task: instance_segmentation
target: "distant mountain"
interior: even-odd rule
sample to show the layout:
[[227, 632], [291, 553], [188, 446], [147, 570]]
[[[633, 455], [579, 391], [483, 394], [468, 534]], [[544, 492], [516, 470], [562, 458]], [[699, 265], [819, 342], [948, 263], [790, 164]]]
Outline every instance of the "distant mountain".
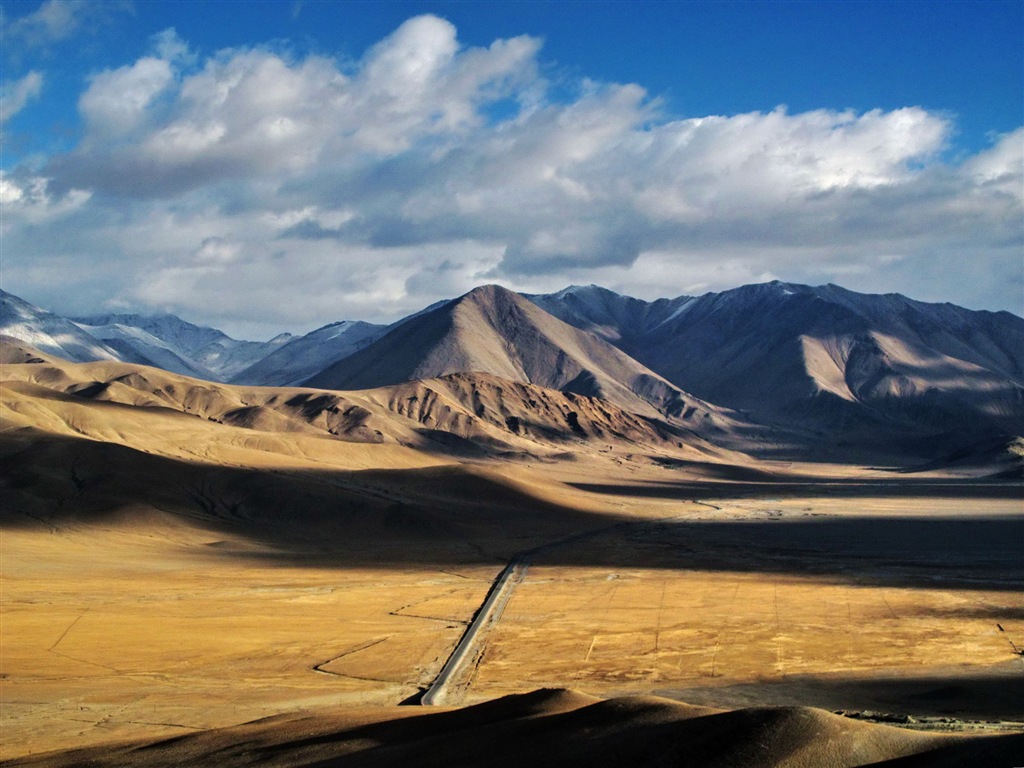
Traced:
[[514, 292], [492, 285], [478, 288], [459, 298], [396, 325], [389, 332], [359, 352], [337, 362], [306, 381], [307, 386], [335, 389], [366, 389], [467, 372], [486, 373], [504, 379], [607, 400], [628, 411], [654, 418], [671, 418], [698, 427], [716, 428], [730, 423], [730, 416], [682, 391], [602, 339], [564, 323]]
[[108, 360], [154, 364], [146, 358], [130, 358], [91, 335], [67, 319], [29, 303], [0, 289], [0, 334], [24, 341], [42, 352], [54, 355], [75, 362], [85, 362]]
[[642, 348], [648, 336], [658, 328], [678, 315], [695, 298], [686, 296], [673, 299], [660, 299], [650, 302], [622, 295], [600, 286], [589, 285], [585, 286], [572, 286], [552, 294], [522, 294], [528, 299], [556, 317], [576, 327], [593, 333], [632, 355], [637, 348]]
[[107, 346], [117, 351], [123, 360], [140, 361], [145, 360], [151, 365], [173, 372], [195, 377], [213, 379], [215, 375], [209, 370], [185, 359], [170, 346], [154, 335], [140, 328], [115, 322], [95, 325], [91, 318], [73, 321], [79, 328], [100, 340]]
[[762, 421], [811, 427], [826, 433], [844, 432], [846, 437], [884, 438], [894, 435], [1021, 433], [1024, 429], [1024, 319], [1007, 312], [972, 311], [949, 304], [927, 304], [897, 294], [873, 295], [856, 293], [834, 285], [815, 287], [774, 282], [722, 292], [648, 303], [590, 286], [530, 298], [540, 306], [569, 323], [599, 334], [681, 388], [720, 405], [747, 411]]
[[282, 334], [267, 342], [260, 342], [236, 340], [216, 329], [199, 326], [172, 315], [108, 314], [74, 318], [74, 322], [93, 336], [128, 356], [135, 354], [151, 360], [152, 364], [170, 371], [212, 380], [224, 381], [252, 365], [290, 340], [291, 334]]
[[195, 325], [173, 315], [107, 314], [68, 319], [31, 304], [0, 289], [0, 334], [25, 342], [43, 352], [75, 362], [110, 360], [152, 366], [194, 377], [223, 382], [292, 340], [291, 334], [282, 334], [266, 342], [236, 340], [216, 329]]
[[333, 362], [353, 354], [378, 338], [387, 331], [388, 326], [371, 324], [359, 321], [342, 321], [325, 326], [300, 337], [294, 337], [248, 367], [231, 376], [229, 380], [234, 383], [268, 386], [288, 386], [295, 385], [309, 378]]

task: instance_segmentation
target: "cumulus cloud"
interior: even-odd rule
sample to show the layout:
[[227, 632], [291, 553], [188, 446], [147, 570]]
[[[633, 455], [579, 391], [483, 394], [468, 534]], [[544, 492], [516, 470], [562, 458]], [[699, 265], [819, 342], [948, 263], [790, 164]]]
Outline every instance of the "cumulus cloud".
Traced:
[[326, 165], [351, 171], [366, 160], [380, 160], [395, 156], [424, 141], [451, 142], [481, 123], [479, 105], [508, 95], [532, 73], [538, 42], [527, 37], [498, 41], [486, 49], [459, 50], [453, 25], [433, 16], [413, 18], [368, 52], [354, 77], [346, 76], [333, 60], [313, 55], [299, 62], [268, 49], [223, 50], [193, 73], [166, 56], [149, 56], [123, 68], [97, 74], [79, 104], [91, 130], [79, 150], [54, 161], [54, 174], [72, 184], [90, 183], [98, 190], [131, 197], [175, 195], [225, 180], [245, 178], [274, 183]]
[[4, 209], [4, 220], [0, 227], [0, 233], [15, 232], [21, 231], [22, 227], [51, 223], [79, 209], [86, 204], [92, 195], [88, 190], [72, 189], [60, 195], [53, 194], [49, 187], [49, 180], [43, 177], [32, 175], [18, 176], [0, 171], [0, 202]]
[[104, 72], [94, 77], [89, 88], [82, 96], [79, 103], [79, 109], [86, 121], [92, 140], [121, 136], [137, 128], [148, 116], [147, 109], [158, 95], [172, 83], [173, 75], [169, 63], [165, 60], [147, 56], [132, 65], [115, 70]]
[[[8, 215], [8, 275], [29, 279], [18, 263], [73, 252], [98, 265], [121, 265], [110, 299], [119, 305], [184, 310], [190, 317], [266, 330], [301, 329], [348, 316], [383, 321], [488, 280], [527, 290], [553, 290], [571, 282], [596, 282], [647, 297], [715, 289], [776, 277], [817, 283], [832, 280], [863, 290], [899, 290], [916, 297], [1020, 309], [1024, 128], [997, 139], [988, 150], [954, 163], [945, 158], [955, 126], [949, 117], [917, 107], [863, 112], [823, 109], [793, 114], [783, 106], [745, 114], [673, 118], [639, 85], [579, 81], [572, 97], [554, 98], [540, 75], [539, 40], [520, 36], [475, 49], [460, 45], [454, 26], [438, 17], [412, 18], [349, 67], [321, 55], [298, 57], [265, 47], [224, 50], [200, 61], [171, 30], [156, 37], [149, 55], [93, 76], [79, 103], [86, 131], [77, 148], [45, 164], [43, 195]], [[52, 220], [41, 232], [42, 211]], [[23, 191], [28, 181], [7, 180]]]

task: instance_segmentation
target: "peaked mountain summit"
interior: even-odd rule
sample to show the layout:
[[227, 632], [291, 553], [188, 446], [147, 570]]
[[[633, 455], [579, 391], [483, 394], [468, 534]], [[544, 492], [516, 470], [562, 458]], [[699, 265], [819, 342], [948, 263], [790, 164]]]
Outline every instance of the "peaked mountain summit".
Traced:
[[602, 398], [630, 411], [652, 418], [671, 418], [695, 425], [730, 422], [730, 417], [719, 409], [686, 394], [603, 339], [562, 322], [518, 294], [494, 284], [475, 289], [457, 299], [401, 322], [368, 347], [331, 365], [305, 382], [307, 386], [335, 389], [367, 389], [459, 373], [475, 372], [571, 393]]

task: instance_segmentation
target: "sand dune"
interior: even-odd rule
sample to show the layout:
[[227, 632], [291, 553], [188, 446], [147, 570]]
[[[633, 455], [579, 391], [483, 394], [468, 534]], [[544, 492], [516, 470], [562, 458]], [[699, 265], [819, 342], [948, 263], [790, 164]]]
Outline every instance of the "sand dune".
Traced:
[[222, 768], [257, 765], [277, 767], [422, 765], [427, 766], [635, 766], [698, 765], [710, 768], [767, 768], [777, 766], [824, 768], [883, 764], [908, 765], [964, 765], [1009, 766], [1024, 755], [1024, 734], [984, 739], [915, 733], [881, 725], [858, 722], [811, 708], [761, 708], [723, 712], [650, 697], [628, 697], [602, 701], [572, 691], [540, 690], [455, 710], [426, 712], [412, 708], [349, 709], [286, 716], [154, 742], [140, 742], [52, 754], [9, 762], [13, 766], [169, 766], [216, 764]]

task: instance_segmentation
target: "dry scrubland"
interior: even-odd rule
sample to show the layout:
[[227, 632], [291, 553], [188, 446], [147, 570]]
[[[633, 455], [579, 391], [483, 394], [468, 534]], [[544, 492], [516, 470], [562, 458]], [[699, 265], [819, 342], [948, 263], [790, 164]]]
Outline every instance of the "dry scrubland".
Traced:
[[[722, 713], [647, 699], [601, 704], [580, 694], [545, 694], [431, 716], [414, 707], [390, 708], [427, 684], [438, 671], [504, 563], [513, 554], [589, 531], [591, 535], [539, 552], [459, 693], [467, 704], [544, 687], [573, 688], [598, 697], [651, 693], [714, 708], [788, 704], [992, 721], [1024, 721], [1024, 623], [1024, 528], [1019, 485], [948, 480], [939, 473], [905, 479], [879, 469], [697, 462], [694, 451], [620, 445], [542, 444], [504, 459], [438, 453], [412, 443], [358, 444], [297, 428], [288, 434], [221, 424], [214, 413], [198, 418], [173, 407], [94, 401], [66, 394], [67, 379], [88, 383], [96, 369], [65, 365], [54, 389], [28, 380], [30, 366], [6, 365], [3, 405], [2, 674], [1, 757], [136, 739], [179, 736], [283, 713], [302, 713], [144, 753], [107, 753], [111, 764], [169, 764], [218, 752], [221, 765], [248, 764], [224, 745], [248, 743], [261, 764], [300, 764], [353, 752], [405, 735], [421, 759], [430, 740], [493, 721], [491, 734], [541, 745], [568, 744], [609, 763], [613, 735], [649, 733], [698, 745], [722, 723], [792, 740], [793, 764], [857, 764], [810, 748], [825, 737], [875, 746], [862, 754], [882, 760], [924, 749], [922, 737], [806, 710]], [[771, 750], [723, 756], [721, 765], [783, 764]], [[398, 420], [395, 435], [416, 435], [412, 422]], [[191, 410], [214, 407], [197, 397]]]

